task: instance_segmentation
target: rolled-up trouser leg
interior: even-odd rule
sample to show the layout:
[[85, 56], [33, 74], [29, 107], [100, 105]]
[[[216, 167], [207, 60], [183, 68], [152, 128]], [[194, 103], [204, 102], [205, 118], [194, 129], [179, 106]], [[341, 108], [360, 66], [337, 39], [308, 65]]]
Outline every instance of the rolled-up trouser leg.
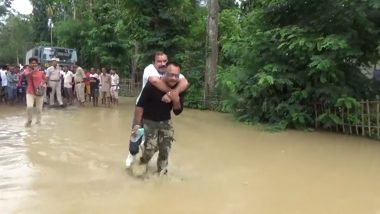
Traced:
[[84, 83], [77, 83], [75, 86], [75, 90], [77, 97], [77, 98], [79, 102], [83, 103], [85, 102], [84, 89]]
[[161, 124], [160, 129], [158, 133], [158, 146], [159, 152], [157, 160], [157, 168], [158, 172], [167, 168], [168, 163], [168, 159], [173, 139], [174, 131], [170, 121], [168, 121], [168, 123]]
[[145, 143], [144, 148], [145, 148], [141, 158], [141, 163], [144, 164], [148, 163], [153, 156], [158, 150], [158, 132], [159, 128], [156, 122], [148, 120], [144, 120], [144, 127]]
[[31, 94], [26, 94], [26, 99], [27, 109], [26, 107], [27, 115], [27, 122], [29, 122], [29, 124], [32, 120], [33, 113], [33, 109], [35, 98], [35, 96]]
[[58, 82], [52, 81], [50, 81], [49, 84], [51, 88], [50, 97], [50, 105], [54, 105], [55, 101], [55, 97], [57, 90]]
[[41, 120], [41, 116], [43, 107], [43, 96], [39, 96], [35, 97], [36, 104], [37, 116], [37, 122], [38, 124]]

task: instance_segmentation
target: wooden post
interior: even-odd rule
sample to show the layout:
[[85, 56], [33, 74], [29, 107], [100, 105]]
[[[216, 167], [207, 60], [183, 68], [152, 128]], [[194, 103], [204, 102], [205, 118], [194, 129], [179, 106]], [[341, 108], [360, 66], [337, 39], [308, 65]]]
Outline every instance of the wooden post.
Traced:
[[315, 119], [315, 129], [319, 128], [318, 127], [318, 123], [317, 118], [318, 118], [317, 105], [318, 104], [314, 103], [314, 107]]
[[362, 136], [365, 136], [364, 121], [364, 102], [365, 101], [361, 100], [361, 108], [362, 122]]
[[366, 104], [367, 102], [367, 111], [368, 125], [369, 136], [371, 136], [371, 122], [370, 113], [369, 100], [367, 100]]
[[342, 126], [343, 133], [346, 133], [344, 119], [344, 110], [342, 107], [341, 112]]
[[[356, 133], [356, 135], [359, 135], [358, 124], [359, 123], [355, 123]], [[358, 111], [357, 107], [353, 108], [356, 110], [354, 111], [357, 115], [359, 111]]]
[[348, 120], [347, 118], [349, 128], [349, 132], [351, 136], [352, 134], [352, 125], [349, 119], [350, 111], [351, 110], [347, 109], [347, 116]]
[[[337, 124], [335, 125], [336, 131], [337, 132], [339, 132], [339, 125]], [[336, 108], [334, 108], [334, 112], [337, 117], [338, 115]], [[344, 127], [341, 129], [344, 130]]]
[[[331, 108], [328, 108], [328, 111], [330, 115], [331, 113]], [[329, 127], [329, 130], [332, 131], [334, 129], [331, 127]]]
[[376, 101], [377, 110], [376, 110], [377, 124], [376, 122], [377, 126], [376, 124], [377, 130], [377, 138], [379, 138], [380, 134], [380, 121], [379, 114], [380, 108], [379, 103], [380, 102]]

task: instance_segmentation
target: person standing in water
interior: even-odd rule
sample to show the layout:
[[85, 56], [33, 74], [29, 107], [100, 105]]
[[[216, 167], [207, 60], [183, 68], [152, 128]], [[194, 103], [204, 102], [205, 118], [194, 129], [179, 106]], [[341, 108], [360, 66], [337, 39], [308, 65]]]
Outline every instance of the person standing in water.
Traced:
[[52, 64], [47, 70], [46, 74], [48, 79], [48, 83], [51, 88], [51, 91], [49, 96], [50, 98], [50, 106], [53, 106], [55, 102], [55, 95], [56, 95], [58, 102], [60, 106], [63, 106], [61, 86], [61, 70], [59, 64], [58, 66], [59, 59], [57, 58], [52, 58]]
[[99, 84], [100, 80], [99, 79], [99, 75], [96, 73], [94, 68], [91, 69], [90, 80], [90, 85], [92, 101], [93, 101], [93, 106], [96, 107], [98, 106], [99, 90]]
[[114, 105], [118, 104], [118, 98], [119, 82], [119, 75], [114, 71], [116, 70], [111, 69], [111, 85], [110, 92], [112, 100], [112, 102]]
[[73, 104], [73, 88], [72, 90], [74, 74], [69, 70], [67, 66], [65, 66], [63, 70], [64, 70], [64, 93], [68, 104], [71, 105]]
[[[170, 97], [166, 94], [171, 91], [174, 93], [180, 93], [186, 90], [189, 84], [186, 78], [181, 74], [180, 74], [179, 78], [179, 82], [174, 90], [170, 88], [161, 80], [166, 70], [166, 65], [168, 62], [168, 58], [166, 54], [161, 51], [156, 51], [153, 58], [153, 63], [149, 65], [144, 69], [142, 83], [142, 90], [149, 81], [153, 85], [158, 88], [162, 91], [166, 93], [162, 98], [162, 101], [167, 103], [171, 102]], [[129, 142], [129, 152], [127, 157], [125, 161], [125, 166], [127, 169], [130, 168], [134, 161], [136, 156], [139, 152], [139, 147], [144, 141], [143, 137], [136, 142]], [[136, 105], [141, 95], [141, 91], [138, 97], [137, 96]], [[132, 123], [132, 128], [134, 125], [132, 121]]]
[[75, 73], [74, 77], [75, 85], [75, 92], [78, 100], [80, 104], [80, 106], [84, 106], [85, 102], [85, 86], [84, 81], [86, 78], [84, 70], [79, 66], [78, 65], [77, 61], [73, 66], [73, 69]]
[[45, 84], [47, 79], [44, 73], [44, 72], [39, 69], [38, 68], [38, 59], [33, 57], [32, 56], [29, 60], [29, 66], [24, 72], [25, 76], [26, 74], [27, 82], [26, 102], [27, 106], [27, 121], [25, 125], [26, 127], [30, 127], [32, 123], [33, 111], [34, 105], [36, 106], [37, 112], [37, 119], [36, 124], [40, 124], [43, 105], [43, 93], [36, 93], [38, 87], [43, 87], [45, 91], [46, 89]]
[[[166, 93], [162, 91], [148, 82], [142, 92], [139, 100], [136, 105], [134, 118], [135, 118], [134, 124], [135, 124], [132, 130], [132, 136], [144, 124], [145, 139], [144, 150], [139, 164], [145, 165], [147, 171], [147, 164], [156, 152], [159, 151], [157, 162], [157, 171], [160, 175], [167, 174], [168, 170], [167, 169], [169, 153], [173, 139], [174, 131], [171, 120], [171, 110], [175, 115], [179, 115], [183, 109], [183, 99], [184, 93], [175, 93], [167, 92], [172, 102], [168, 103], [162, 102], [162, 98]], [[167, 70], [163, 77], [163, 82], [173, 91], [178, 84], [180, 75], [180, 66], [175, 63], [170, 63], [167, 68]]]
[[109, 107], [110, 107], [110, 95], [111, 81], [111, 77], [109, 73], [108, 75], [106, 68], [102, 68], [102, 73], [100, 76], [100, 81], [101, 87], [100, 91], [102, 103], [103, 105], [103, 101], [104, 99], [104, 103]]

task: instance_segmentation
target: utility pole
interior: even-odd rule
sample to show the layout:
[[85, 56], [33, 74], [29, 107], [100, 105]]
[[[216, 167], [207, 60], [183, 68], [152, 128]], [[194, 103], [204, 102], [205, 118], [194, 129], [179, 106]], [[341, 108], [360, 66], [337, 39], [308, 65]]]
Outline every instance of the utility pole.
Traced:
[[76, 11], [75, 0], [71, 0], [72, 7], [73, 11], [73, 19], [76, 20]]
[[53, 45], [53, 29], [54, 25], [52, 20], [53, 14], [53, 10], [51, 6], [49, 6], [47, 10], [47, 14], [49, 18], [48, 19], [48, 26], [50, 29], [50, 41], [52, 47]]

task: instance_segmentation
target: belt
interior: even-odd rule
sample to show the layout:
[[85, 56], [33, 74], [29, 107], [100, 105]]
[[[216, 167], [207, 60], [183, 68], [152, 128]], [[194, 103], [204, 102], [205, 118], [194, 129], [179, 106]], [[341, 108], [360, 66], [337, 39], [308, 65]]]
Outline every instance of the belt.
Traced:
[[156, 121], [160, 124], [169, 124], [170, 122], [170, 120], [165, 120], [167, 121]]
[[157, 121], [149, 119], [142, 119], [144, 120], [148, 120], [153, 123], [160, 124], [170, 124], [171, 120]]
[[80, 82], [74, 82], [78, 84], [80, 83], [83, 83], [83, 81], [78, 81]]
[[50, 80], [48, 81], [58, 82], [61, 80]]

